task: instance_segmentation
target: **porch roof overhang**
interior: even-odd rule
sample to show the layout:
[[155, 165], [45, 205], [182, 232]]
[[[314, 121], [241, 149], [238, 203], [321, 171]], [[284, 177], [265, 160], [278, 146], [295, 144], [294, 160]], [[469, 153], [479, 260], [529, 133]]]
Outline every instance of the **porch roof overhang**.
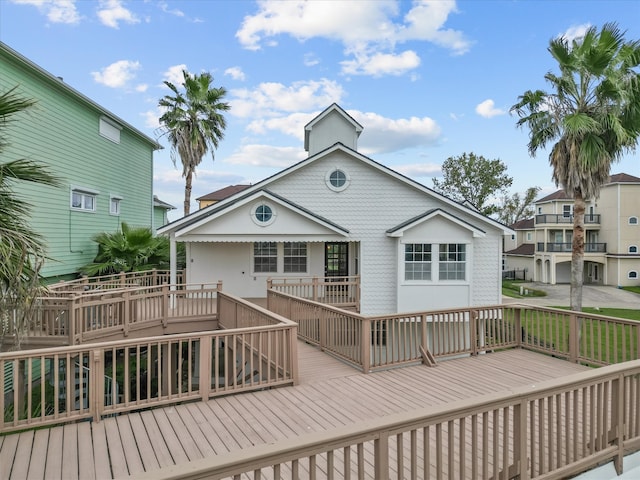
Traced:
[[468, 230], [472, 233], [474, 238], [483, 238], [487, 235], [485, 231], [468, 222], [453, 215], [439, 208], [432, 209], [422, 214], [412, 218], [386, 231], [388, 237], [402, 237], [404, 233], [419, 225], [436, 217], [442, 217], [463, 228]]

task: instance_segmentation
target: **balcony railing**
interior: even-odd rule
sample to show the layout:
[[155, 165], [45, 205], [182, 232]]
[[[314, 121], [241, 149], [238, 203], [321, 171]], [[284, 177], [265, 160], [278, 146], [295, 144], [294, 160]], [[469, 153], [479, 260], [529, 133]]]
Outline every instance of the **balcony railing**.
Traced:
[[[566, 253], [570, 253], [572, 250], [572, 243], [549, 243], [537, 242], [537, 251], [540, 252], [547, 251], [545, 252], [559, 253], [563, 252]], [[585, 243], [584, 248], [584, 253], [606, 253], [607, 249], [607, 243]]]
[[[574, 215], [552, 214], [541, 214], [535, 216], [535, 224], [573, 224], [574, 219]], [[600, 224], [600, 214], [584, 214], [584, 223], [593, 225], [594, 224]]]

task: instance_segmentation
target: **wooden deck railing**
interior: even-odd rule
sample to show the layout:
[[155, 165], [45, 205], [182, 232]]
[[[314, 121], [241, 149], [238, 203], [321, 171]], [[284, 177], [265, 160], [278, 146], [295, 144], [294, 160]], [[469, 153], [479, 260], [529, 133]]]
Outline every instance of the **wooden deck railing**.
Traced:
[[217, 299], [220, 308], [223, 330], [151, 337], [139, 339], [4, 353], [0, 354], [0, 385], [5, 385], [5, 375], [10, 375], [11, 391], [0, 396], [0, 411], [4, 412], [0, 433], [85, 419], [99, 420], [101, 416], [197, 399], [205, 400], [218, 395], [297, 383], [297, 327], [295, 323], [239, 298], [218, 291]]
[[[28, 331], [23, 333], [25, 340], [75, 345], [119, 334], [126, 336], [136, 330], [147, 330], [154, 325], [166, 329], [170, 322], [183, 322], [207, 319], [212, 321], [217, 319], [217, 294], [221, 287], [221, 283], [210, 285], [186, 285], [115, 288], [103, 291], [91, 290], [80, 294], [65, 292], [65, 294], [53, 297], [41, 297]], [[4, 335], [6, 343], [10, 343], [10, 337], [15, 334], [8, 324], [9, 329]]]
[[346, 360], [366, 372], [423, 361], [423, 352], [430, 352], [435, 358], [468, 354], [472, 355], [504, 348], [522, 347], [590, 365], [606, 365], [640, 358], [640, 322], [550, 308], [541, 308], [522, 305], [500, 305], [369, 317], [274, 290], [268, 290], [268, 309], [299, 323], [298, 333], [300, 338]]
[[[121, 272], [117, 274], [90, 277], [84, 276], [74, 280], [62, 281], [48, 285], [49, 290], [56, 292], [60, 291], [67, 292], [79, 292], [97, 289], [105, 289], [140, 286], [141, 287], [158, 286], [171, 283], [169, 270], [153, 270], [134, 272]], [[177, 277], [176, 284], [184, 284], [184, 271], [177, 271]]]
[[360, 276], [336, 276], [334, 277], [325, 277], [273, 278], [267, 279], [267, 289], [277, 291], [298, 297], [348, 309], [360, 310]]
[[136, 476], [137, 480], [251, 478], [381, 478], [494, 479], [504, 478], [535, 479], [565, 478], [612, 460], [619, 475], [622, 470], [622, 459], [625, 452], [640, 450], [640, 360], [588, 371], [499, 394], [493, 394], [436, 407], [418, 409], [272, 444], [244, 449], [235, 453], [213, 456], [184, 465], [171, 466]]

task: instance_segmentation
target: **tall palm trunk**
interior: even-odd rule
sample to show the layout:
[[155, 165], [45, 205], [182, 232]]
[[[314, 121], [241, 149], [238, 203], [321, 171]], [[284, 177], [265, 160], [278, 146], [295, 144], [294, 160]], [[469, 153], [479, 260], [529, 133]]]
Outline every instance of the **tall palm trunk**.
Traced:
[[582, 294], [584, 263], [584, 249], [585, 237], [584, 216], [586, 208], [586, 203], [581, 193], [575, 192], [574, 197], [573, 226], [571, 272], [570, 305], [572, 311], [582, 311]]
[[193, 171], [189, 170], [185, 177], [185, 188], [184, 211], [184, 216], [189, 215], [190, 211], [190, 200], [192, 189], [192, 181]]

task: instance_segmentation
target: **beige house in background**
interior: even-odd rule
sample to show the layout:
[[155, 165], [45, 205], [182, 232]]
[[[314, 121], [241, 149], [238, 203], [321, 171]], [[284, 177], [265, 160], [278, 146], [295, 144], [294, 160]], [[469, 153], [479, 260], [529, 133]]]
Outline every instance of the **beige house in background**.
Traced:
[[231, 185], [202, 196], [195, 199], [199, 204], [199, 209], [201, 209], [214, 204], [250, 187], [252, 185]]
[[[602, 187], [599, 198], [587, 202], [585, 217], [585, 253], [584, 284], [594, 284], [618, 286], [640, 285], [640, 224], [640, 178], [623, 173], [611, 175], [609, 182]], [[567, 197], [564, 191], [559, 190], [535, 202], [536, 214], [534, 218], [520, 221], [511, 226], [516, 234], [505, 238], [504, 270], [527, 269], [526, 279], [548, 284], [569, 283], [571, 276], [571, 256], [573, 229], [573, 200]]]

